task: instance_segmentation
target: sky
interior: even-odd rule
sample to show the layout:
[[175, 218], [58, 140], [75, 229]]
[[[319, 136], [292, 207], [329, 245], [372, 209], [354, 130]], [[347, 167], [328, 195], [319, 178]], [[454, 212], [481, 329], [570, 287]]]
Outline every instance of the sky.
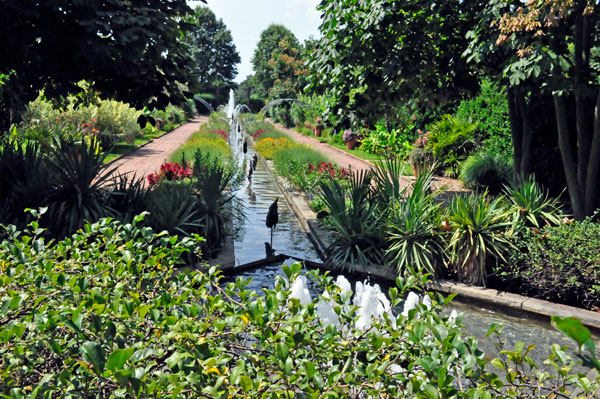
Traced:
[[[318, 27], [320, 23], [319, 14], [316, 7], [320, 0], [207, 0], [208, 6], [215, 14], [217, 18], [222, 19], [226, 26], [231, 30], [234, 42], [242, 60], [238, 67], [238, 74], [235, 81], [241, 83], [252, 71], [251, 59], [257, 43], [260, 38], [260, 33], [273, 23], [282, 24], [292, 31], [301, 42], [310, 37], [319, 37]], [[193, 7], [204, 4], [198, 1], [187, 2]]]

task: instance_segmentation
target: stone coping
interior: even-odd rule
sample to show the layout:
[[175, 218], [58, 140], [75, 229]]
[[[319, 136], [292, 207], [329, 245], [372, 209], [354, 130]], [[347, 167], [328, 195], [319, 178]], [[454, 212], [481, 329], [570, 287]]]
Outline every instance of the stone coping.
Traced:
[[[583, 324], [591, 329], [596, 335], [600, 334], [600, 312], [595, 312], [580, 308], [555, 303], [548, 301], [482, 287], [472, 286], [449, 280], [440, 280], [429, 283], [428, 288], [447, 294], [455, 293], [459, 297], [470, 301], [481, 302], [494, 306], [513, 310], [519, 313], [532, 315], [550, 322], [550, 316], [575, 317], [581, 320]], [[277, 177], [272, 165], [261, 157], [268, 170], [274, 177], [280, 189], [302, 227], [313, 243], [320, 257], [324, 260], [327, 243], [326, 233], [318, 224], [315, 213], [311, 209], [304, 195], [295, 190], [285, 189]], [[354, 272], [366, 275], [370, 275], [389, 280], [395, 280], [397, 276], [394, 270], [387, 268], [383, 269], [379, 266], [355, 265]]]

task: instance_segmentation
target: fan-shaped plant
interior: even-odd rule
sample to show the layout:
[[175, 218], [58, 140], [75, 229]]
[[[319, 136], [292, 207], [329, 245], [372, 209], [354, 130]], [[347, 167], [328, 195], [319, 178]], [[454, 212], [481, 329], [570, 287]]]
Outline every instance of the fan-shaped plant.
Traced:
[[524, 223], [526, 226], [539, 228], [545, 225], [555, 225], [560, 224], [564, 214], [557, 200], [549, 196], [548, 192], [541, 187], [535, 180], [534, 176], [529, 176], [522, 179], [520, 183], [513, 187], [505, 187], [505, 189], [508, 199], [512, 205], [512, 214], [514, 222]]
[[440, 225], [441, 205], [435, 201], [436, 193], [432, 192], [432, 173], [421, 174], [412, 186], [410, 194], [404, 198], [397, 199], [392, 207], [390, 218], [388, 225], [389, 231], [390, 248], [386, 252], [389, 265], [396, 268], [400, 275], [414, 274], [419, 270], [423, 270], [439, 278], [443, 273], [444, 244], [440, 231]]
[[486, 195], [471, 194], [467, 196], [455, 196], [448, 209], [448, 219], [453, 232], [449, 241], [450, 261], [459, 280], [467, 283], [486, 286], [488, 263], [492, 258], [504, 260], [512, 246], [507, 232], [513, 224], [510, 217], [511, 211], [504, 206], [502, 196], [490, 201]]

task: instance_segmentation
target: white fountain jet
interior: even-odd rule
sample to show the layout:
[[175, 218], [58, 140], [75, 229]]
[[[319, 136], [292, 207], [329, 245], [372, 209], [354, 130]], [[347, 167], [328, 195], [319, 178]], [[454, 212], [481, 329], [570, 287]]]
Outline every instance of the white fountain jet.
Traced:
[[234, 116], [235, 106], [235, 102], [234, 93], [233, 89], [230, 89], [229, 96], [229, 101], [227, 105], [227, 115], [228, 119], [232, 120]]

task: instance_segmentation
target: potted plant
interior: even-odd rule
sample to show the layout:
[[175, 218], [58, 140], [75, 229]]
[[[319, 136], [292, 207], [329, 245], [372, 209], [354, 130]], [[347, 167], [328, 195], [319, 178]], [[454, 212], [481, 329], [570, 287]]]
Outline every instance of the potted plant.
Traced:
[[352, 150], [356, 147], [357, 141], [357, 137], [356, 133], [355, 133], [350, 130], [345, 130], [347, 131], [344, 131], [342, 139], [346, 144], [348, 150]]
[[418, 137], [413, 146], [413, 148], [409, 155], [409, 159], [411, 163], [413, 168], [414, 175], [417, 179], [422, 173], [425, 173], [430, 170], [433, 164], [434, 159], [432, 150], [426, 147], [429, 136], [429, 132], [424, 133], [420, 130], [418, 130]]
[[321, 116], [317, 117], [315, 121], [314, 132], [316, 137], [321, 137], [323, 126], [323, 121], [321, 117], [319, 117]]

